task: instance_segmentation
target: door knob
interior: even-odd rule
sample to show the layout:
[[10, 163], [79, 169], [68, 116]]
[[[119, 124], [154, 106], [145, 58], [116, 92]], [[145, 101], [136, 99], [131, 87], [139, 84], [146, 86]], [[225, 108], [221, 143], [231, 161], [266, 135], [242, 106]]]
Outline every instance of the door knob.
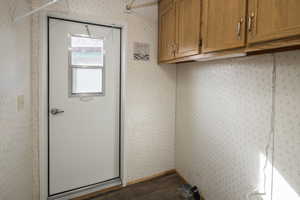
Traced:
[[50, 112], [52, 115], [56, 115], [59, 114], [64, 113], [64, 111], [62, 110], [56, 109], [58, 108], [54, 108], [53, 109], [52, 108]]

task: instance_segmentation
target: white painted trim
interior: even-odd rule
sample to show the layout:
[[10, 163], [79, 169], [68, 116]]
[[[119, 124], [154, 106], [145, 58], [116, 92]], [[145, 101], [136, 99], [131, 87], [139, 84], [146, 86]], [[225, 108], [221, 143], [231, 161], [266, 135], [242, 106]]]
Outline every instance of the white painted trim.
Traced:
[[40, 51], [41, 57], [39, 61], [39, 71], [37, 74], [38, 77], [32, 77], [34, 78], [38, 78], [39, 86], [38, 96], [39, 98], [39, 123], [38, 121], [39, 129], [39, 160], [40, 200], [47, 200], [48, 181], [47, 166], [48, 166], [47, 151], [47, 141], [48, 121], [47, 119], [48, 115], [47, 110], [47, 94], [48, 90], [47, 81], [48, 74], [47, 67], [47, 18], [48, 16], [67, 19], [71, 20], [75, 20], [92, 23], [113, 26], [122, 28], [122, 48], [121, 52], [122, 60], [121, 59], [122, 69], [121, 67], [122, 72], [121, 77], [122, 77], [121, 100], [121, 161], [121, 175], [122, 185], [126, 187], [127, 181], [127, 145], [128, 143], [126, 119], [126, 82], [128, 62], [127, 50], [128, 36], [128, 26], [127, 22], [117, 22], [109, 20], [102, 21], [98, 20], [97, 16], [75, 16], [54, 12], [45, 12], [40, 12], [40, 31], [39, 44], [41, 48]]
[[47, 94], [48, 90], [47, 85], [47, 18], [45, 13], [41, 14], [39, 19], [40, 27], [40, 35], [39, 39], [40, 53], [41, 57], [39, 60], [40, 67], [38, 73], [36, 74], [38, 79], [39, 84], [38, 88], [39, 102], [39, 131], [39, 156], [40, 188], [40, 200], [46, 200], [47, 198], [48, 179], [47, 178], [48, 174], [47, 173], [48, 169], [47, 152], [47, 136], [48, 124], [47, 119], [48, 115], [47, 110]]

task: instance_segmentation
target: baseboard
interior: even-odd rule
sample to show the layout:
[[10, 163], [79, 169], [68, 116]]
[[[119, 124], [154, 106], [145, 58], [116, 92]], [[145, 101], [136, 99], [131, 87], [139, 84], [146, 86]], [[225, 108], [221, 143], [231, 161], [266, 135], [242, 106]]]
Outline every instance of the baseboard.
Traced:
[[144, 182], [147, 181], [149, 181], [153, 179], [168, 175], [173, 174], [177, 173], [176, 172], [176, 170], [174, 169], [165, 171], [155, 174], [153, 174], [153, 175], [138, 179], [131, 181], [130, 180], [127, 184], [128, 186], [131, 185]]

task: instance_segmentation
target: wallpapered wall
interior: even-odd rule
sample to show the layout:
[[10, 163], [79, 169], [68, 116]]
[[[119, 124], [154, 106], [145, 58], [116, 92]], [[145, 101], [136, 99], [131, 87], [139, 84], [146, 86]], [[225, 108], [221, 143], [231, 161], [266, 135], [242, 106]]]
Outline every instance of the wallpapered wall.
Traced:
[[[267, 142], [270, 129], [271, 96], [273, 55], [260, 55], [251, 57], [199, 63], [182, 64], [177, 67], [176, 145], [176, 168], [190, 183], [198, 185], [206, 200], [244, 200], [249, 192], [259, 185], [262, 191], [261, 186], [263, 182], [263, 167], [265, 156], [264, 149]], [[273, 200], [300, 200], [300, 104], [300, 51], [275, 53], [275, 63], [277, 63], [277, 78], [275, 132], [274, 183]], [[267, 189], [268, 194], [264, 199], [270, 200], [271, 162], [270, 158], [266, 172], [267, 176]]]
[[[129, 15], [124, 12], [126, 0], [73, 0], [71, 1], [63, 1], [47, 9], [52, 12], [54, 11], [68, 17], [79, 19], [88, 18], [97, 21], [127, 23], [128, 27], [128, 56], [128, 67], [126, 81], [127, 88], [126, 93], [126, 117], [125, 128], [127, 132], [127, 144], [128, 148], [127, 157], [127, 177], [128, 181], [158, 173], [175, 167], [174, 154], [175, 132], [175, 109], [176, 77], [176, 66], [161, 66], [157, 65], [157, 6], [142, 9]], [[34, 56], [33, 67], [33, 78], [36, 80], [33, 82], [34, 92], [38, 90], [38, 83], [35, 77], [38, 77], [39, 69], [38, 59], [40, 59], [38, 41], [39, 23], [36, 16], [33, 21], [33, 52]], [[133, 43], [136, 42], [145, 42], [150, 44], [150, 62], [136, 61], [133, 60]], [[33, 6], [36, 7], [47, 1], [33, 0]], [[38, 118], [34, 118], [35, 125], [37, 125]], [[38, 173], [34, 175], [38, 178]], [[33, 100], [37, 102], [38, 98]], [[34, 137], [38, 137], [36, 133]]]
[[[125, 127], [128, 134], [128, 158], [127, 162], [128, 180], [131, 180], [174, 168], [175, 99], [177, 101], [176, 128], [176, 169], [192, 183], [197, 184], [207, 200], [240, 200], [246, 199], [245, 195], [261, 182], [261, 169], [270, 121], [271, 99], [271, 75], [273, 60], [272, 55], [266, 55], [201, 63], [182, 64], [177, 67], [177, 98], [175, 98], [176, 88], [176, 68], [172, 66], [157, 66], [157, 20], [151, 17], [157, 16], [157, 7], [150, 8], [128, 15], [124, 13], [125, 1], [121, 0], [71, 0], [68, 5], [64, 1], [49, 9], [70, 16], [80, 17], [84, 16], [105, 21], [119, 21], [128, 23], [128, 37], [127, 106]], [[1, 61], [0, 72], [1, 81], [0, 112], [1, 139], [0, 144], [0, 200], [22, 199], [27, 200], [38, 199], [37, 136], [38, 128], [37, 101], [39, 62], [40, 58], [38, 40], [40, 24], [36, 16], [32, 21], [32, 76], [30, 76], [30, 22], [26, 20], [17, 25], [10, 25], [9, 20], [9, 0], [0, 0], [0, 18], [1, 44], [7, 48], [0, 48]], [[300, 159], [297, 153], [300, 152], [300, 110], [299, 106], [300, 98], [300, 51], [275, 54], [278, 66], [276, 117], [276, 127], [274, 187], [274, 197], [278, 200], [286, 199], [298, 200], [300, 189]], [[148, 42], [151, 46], [151, 62], [135, 62], [132, 58], [133, 41]], [[25, 94], [25, 109], [21, 112], [16, 112], [16, 95]], [[30, 77], [32, 82], [33, 96], [33, 134], [31, 132]], [[32, 195], [32, 156], [34, 157], [34, 186]], [[41, 4], [40, 0], [33, 0], [33, 7]], [[34, 150], [32, 155], [32, 142], [34, 140]], [[21, 8], [29, 7], [21, 4]]]
[[[31, 123], [31, 109], [30, 70], [30, 20], [28, 19], [21, 23], [13, 24], [10, 11], [15, 10], [16, 15], [29, 9], [29, 5], [24, 0], [19, 0], [19, 6], [14, 9], [13, 2], [9, 0], [0, 0], [0, 90], [0, 200], [15, 200], [19, 199], [32, 200], [32, 146]], [[21, 105], [17, 111], [17, 96], [24, 96], [24, 109]]]

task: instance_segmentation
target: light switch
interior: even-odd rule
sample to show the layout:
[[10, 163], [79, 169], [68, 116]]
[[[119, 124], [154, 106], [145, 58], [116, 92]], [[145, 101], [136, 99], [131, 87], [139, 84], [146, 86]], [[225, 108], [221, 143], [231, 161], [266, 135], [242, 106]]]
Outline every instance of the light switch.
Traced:
[[18, 96], [17, 97], [17, 112], [23, 111], [24, 109], [25, 104], [24, 95], [20, 95]]

